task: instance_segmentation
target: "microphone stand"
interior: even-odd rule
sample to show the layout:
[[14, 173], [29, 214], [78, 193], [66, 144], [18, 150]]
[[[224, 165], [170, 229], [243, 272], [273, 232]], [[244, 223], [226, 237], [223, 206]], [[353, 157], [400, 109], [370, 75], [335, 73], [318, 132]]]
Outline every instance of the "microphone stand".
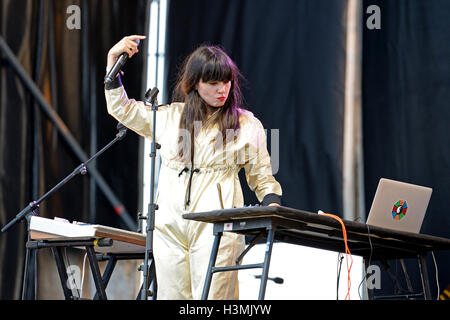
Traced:
[[[108, 149], [119, 140], [123, 139], [126, 134], [127, 129], [120, 123], [116, 126], [119, 131], [114, 139], [89, 159], [87, 161], [82, 163], [71, 173], [62, 180], [49, 191], [42, 196], [37, 200], [29, 202], [29, 205], [22, 210], [6, 225], [1, 229], [1, 232], [5, 232], [15, 224], [21, 222], [25, 217], [27, 222], [28, 240], [30, 240], [29, 232], [30, 230], [30, 215], [38, 215], [37, 211], [41, 202], [42, 202], [52, 194], [58, 190], [69, 181], [78, 174], [86, 175], [87, 169], [88, 164]], [[30, 251], [36, 249], [31, 249], [27, 247], [26, 251], [24, 279], [22, 295], [22, 299], [24, 299], [27, 288], [28, 274], [28, 260], [30, 256], [31, 252]]]
[[[148, 211], [147, 218], [140, 214], [138, 219], [147, 219], [146, 232], [146, 245], [143, 269], [143, 284], [141, 290], [141, 300], [148, 300], [148, 296], [152, 296], [156, 300], [156, 285], [157, 287], [154, 262], [153, 247], [153, 232], [155, 228], [155, 212], [158, 208], [158, 206], [154, 201], [155, 177], [156, 150], [162, 146], [155, 142], [156, 138], [156, 112], [158, 108], [156, 97], [159, 91], [156, 87], [150, 90], [150, 88], [145, 95], [145, 103], [150, 104], [153, 114], [152, 133], [151, 152], [150, 151], [151, 162], [150, 197], [150, 201], [148, 207]], [[154, 287], [152, 292], [149, 288], [149, 272], [150, 274], [149, 260], [151, 261], [153, 274], [155, 275], [153, 281]]]

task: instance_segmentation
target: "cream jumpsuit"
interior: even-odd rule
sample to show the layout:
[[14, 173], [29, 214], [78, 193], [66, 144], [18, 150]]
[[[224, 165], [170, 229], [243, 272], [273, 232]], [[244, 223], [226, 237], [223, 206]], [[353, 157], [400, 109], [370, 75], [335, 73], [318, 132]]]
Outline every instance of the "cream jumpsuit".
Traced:
[[[221, 208], [217, 185], [220, 183], [224, 208], [240, 207], [244, 204], [242, 191], [238, 175], [240, 169], [244, 167], [248, 184], [261, 202], [266, 195], [282, 195], [281, 185], [273, 178], [263, 125], [248, 111], [242, 110], [239, 120], [241, 127], [235, 141], [226, 144], [225, 148], [214, 150], [211, 140], [215, 138], [218, 132], [217, 126], [202, 127], [194, 142], [194, 166], [174, 160], [178, 151], [179, 123], [184, 103], [173, 103], [158, 108], [157, 115], [156, 141], [161, 145], [160, 154], [162, 160], [159, 177], [158, 188], [155, 200], [159, 207], [155, 214], [154, 254], [158, 287], [157, 299], [200, 299], [205, 278], [213, 241], [212, 224], [183, 219], [182, 215], [186, 213], [210, 211]], [[142, 102], [128, 98], [125, 89], [117, 80], [114, 86], [105, 88], [105, 95], [109, 114], [135, 132], [149, 139], [153, 139], [152, 128], [152, 110]], [[238, 280], [237, 271], [214, 273], [208, 299], [238, 299]], [[216, 265], [234, 265], [234, 261], [244, 248], [244, 236], [230, 232], [225, 232], [221, 240]], [[190, 201], [187, 206], [188, 186], [191, 174]]]

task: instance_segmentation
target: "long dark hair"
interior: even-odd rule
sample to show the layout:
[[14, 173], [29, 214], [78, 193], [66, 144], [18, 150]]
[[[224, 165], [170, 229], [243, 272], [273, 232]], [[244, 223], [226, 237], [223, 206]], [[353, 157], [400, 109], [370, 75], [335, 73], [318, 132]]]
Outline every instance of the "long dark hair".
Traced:
[[[218, 124], [219, 128], [219, 137], [221, 133], [222, 140], [215, 139], [215, 146], [225, 146], [227, 142], [226, 139], [226, 131], [230, 129], [237, 130], [240, 128], [239, 121], [240, 110], [243, 109], [243, 99], [239, 84], [242, 75], [236, 65], [228, 55], [220, 47], [203, 45], [198, 48], [186, 58], [178, 78], [177, 84], [174, 90], [173, 99], [174, 102], [184, 102], [185, 104], [180, 121], [179, 128], [190, 134], [190, 146], [185, 145], [189, 142], [180, 136], [178, 158], [185, 163], [193, 160], [194, 148], [194, 141], [195, 135], [199, 132], [194, 132], [194, 123], [200, 123], [204, 124], [207, 118], [207, 104], [200, 96], [196, 88], [201, 79], [203, 82], [214, 81], [226, 82], [231, 81], [231, 86], [228, 98], [225, 103], [207, 122], [213, 124]], [[190, 157], [186, 152], [188, 146], [190, 149]]]

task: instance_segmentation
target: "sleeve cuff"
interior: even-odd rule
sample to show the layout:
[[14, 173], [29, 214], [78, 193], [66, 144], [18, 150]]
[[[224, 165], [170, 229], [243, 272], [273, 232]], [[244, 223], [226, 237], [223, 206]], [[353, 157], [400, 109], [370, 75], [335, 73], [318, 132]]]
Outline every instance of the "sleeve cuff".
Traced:
[[278, 195], [274, 193], [270, 193], [270, 194], [265, 195], [262, 202], [262, 206], [267, 206], [272, 203], [279, 203], [277, 204], [281, 205], [281, 196]]
[[116, 78], [113, 81], [105, 83], [105, 90], [109, 90], [118, 88], [123, 85], [122, 84], [120, 74], [118, 74]]

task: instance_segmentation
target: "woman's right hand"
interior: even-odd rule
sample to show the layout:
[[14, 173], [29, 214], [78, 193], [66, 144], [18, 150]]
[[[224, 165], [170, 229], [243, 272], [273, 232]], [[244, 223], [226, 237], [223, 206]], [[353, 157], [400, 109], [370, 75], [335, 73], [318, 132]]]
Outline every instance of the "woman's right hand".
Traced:
[[132, 36], [127, 36], [123, 38], [110, 49], [107, 56], [107, 64], [106, 71], [108, 72], [113, 66], [118, 57], [124, 52], [126, 52], [130, 59], [135, 53], [139, 52], [138, 45], [134, 40], [142, 40], [146, 38], [146, 36], [138, 35], [130, 35]]

